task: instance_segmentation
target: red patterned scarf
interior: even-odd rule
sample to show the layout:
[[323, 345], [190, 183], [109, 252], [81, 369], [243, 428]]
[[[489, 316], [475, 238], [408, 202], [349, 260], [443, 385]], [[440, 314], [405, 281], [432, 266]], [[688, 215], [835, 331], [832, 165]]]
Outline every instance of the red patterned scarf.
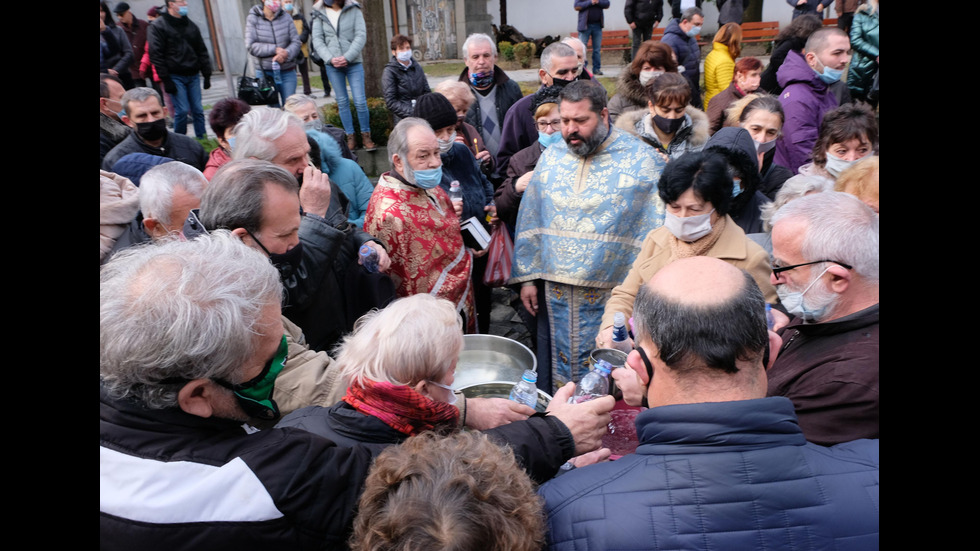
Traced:
[[429, 399], [408, 386], [363, 379], [363, 388], [351, 383], [343, 400], [359, 412], [375, 417], [404, 434], [414, 435], [427, 430], [431, 430], [440, 425], [457, 423], [459, 411], [455, 406]]

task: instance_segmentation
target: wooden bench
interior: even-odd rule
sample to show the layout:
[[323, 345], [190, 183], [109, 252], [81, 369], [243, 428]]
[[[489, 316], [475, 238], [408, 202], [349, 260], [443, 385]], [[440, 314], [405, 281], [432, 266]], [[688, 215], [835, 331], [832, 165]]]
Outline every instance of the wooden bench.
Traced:
[[742, 43], [765, 43], [772, 42], [776, 37], [780, 30], [779, 21], [770, 21], [768, 22], [746, 22], [741, 25], [743, 34]]
[[838, 23], [838, 19], [836, 18], [829, 18], [827, 19], [823, 19], [823, 23], [822, 23], [824, 27], [837, 27]]
[[[623, 51], [631, 49], [631, 31], [627, 30], [603, 30], [600, 52], [612, 51]], [[591, 52], [591, 36], [587, 45], [586, 43], [586, 52]], [[578, 32], [573, 32], [570, 36], [578, 38]]]

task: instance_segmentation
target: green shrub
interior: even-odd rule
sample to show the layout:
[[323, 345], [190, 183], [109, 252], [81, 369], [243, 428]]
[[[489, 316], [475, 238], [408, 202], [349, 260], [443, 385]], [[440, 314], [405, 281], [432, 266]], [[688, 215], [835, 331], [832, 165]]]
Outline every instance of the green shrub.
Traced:
[[[370, 122], [371, 139], [379, 146], [386, 145], [391, 128], [391, 117], [383, 98], [367, 98]], [[337, 127], [343, 128], [336, 102], [325, 106], [322, 113], [324, 121]], [[349, 104], [355, 129], [355, 136], [358, 144], [362, 146], [357, 117], [352, 99]]]
[[195, 138], [202, 146], [207, 154], [210, 154], [212, 150], [216, 149], [220, 145], [215, 138], [206, 137], [204, 138]]
[[531, 67], [531, 63], [534, 57], [536, 50], [535, 44], [531, 42], [522, 42], [514, 45], [514, 54], [517, 60], [520, 64], [522, 68], [526, 69]]
[[504, 60], [509, 61], [515, 61], [514, 45], [510, 42], [506, 41], [503, 41], [498, 44], [498, 48], [501, 56]]

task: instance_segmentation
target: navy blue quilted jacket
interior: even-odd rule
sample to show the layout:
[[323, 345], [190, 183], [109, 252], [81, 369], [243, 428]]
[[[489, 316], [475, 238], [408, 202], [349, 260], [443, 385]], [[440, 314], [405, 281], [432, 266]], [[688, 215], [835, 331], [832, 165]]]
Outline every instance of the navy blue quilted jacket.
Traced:
[[757, 400], [657, 407], [643, 412], [635, 418], [641, 444], [636, 453], [614, 461], [574, 470], [543, 485], [539, 492], [546, 500], [550, 550], [654, 550], [877, 549], [879, 540], [878, 504], [879, 440], [860, 440], [828, 448], [806, 442], [798, 425], [791, 401], [784, 399], [763, 398]]

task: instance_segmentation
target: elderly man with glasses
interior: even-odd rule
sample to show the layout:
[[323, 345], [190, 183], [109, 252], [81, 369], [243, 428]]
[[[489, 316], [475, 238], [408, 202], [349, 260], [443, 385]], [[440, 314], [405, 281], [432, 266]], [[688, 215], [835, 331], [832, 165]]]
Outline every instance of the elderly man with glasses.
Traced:
[[793, 316], [786, 326], [778, 330], [783, 342], [768, 375], [768, 396], [786, 396], [793, 401], [803, 432], [809, 441], [824, 445], [832, 445], [861, 438], [879, 438], [879, 346], [878, 342], [879, 306], [879, 217], [859, 200], [845, 193], [828, 192], [804, 197], [785, 205], [773, 217], [773, 271], [771, 282], [775, 285], [783, 307]]

